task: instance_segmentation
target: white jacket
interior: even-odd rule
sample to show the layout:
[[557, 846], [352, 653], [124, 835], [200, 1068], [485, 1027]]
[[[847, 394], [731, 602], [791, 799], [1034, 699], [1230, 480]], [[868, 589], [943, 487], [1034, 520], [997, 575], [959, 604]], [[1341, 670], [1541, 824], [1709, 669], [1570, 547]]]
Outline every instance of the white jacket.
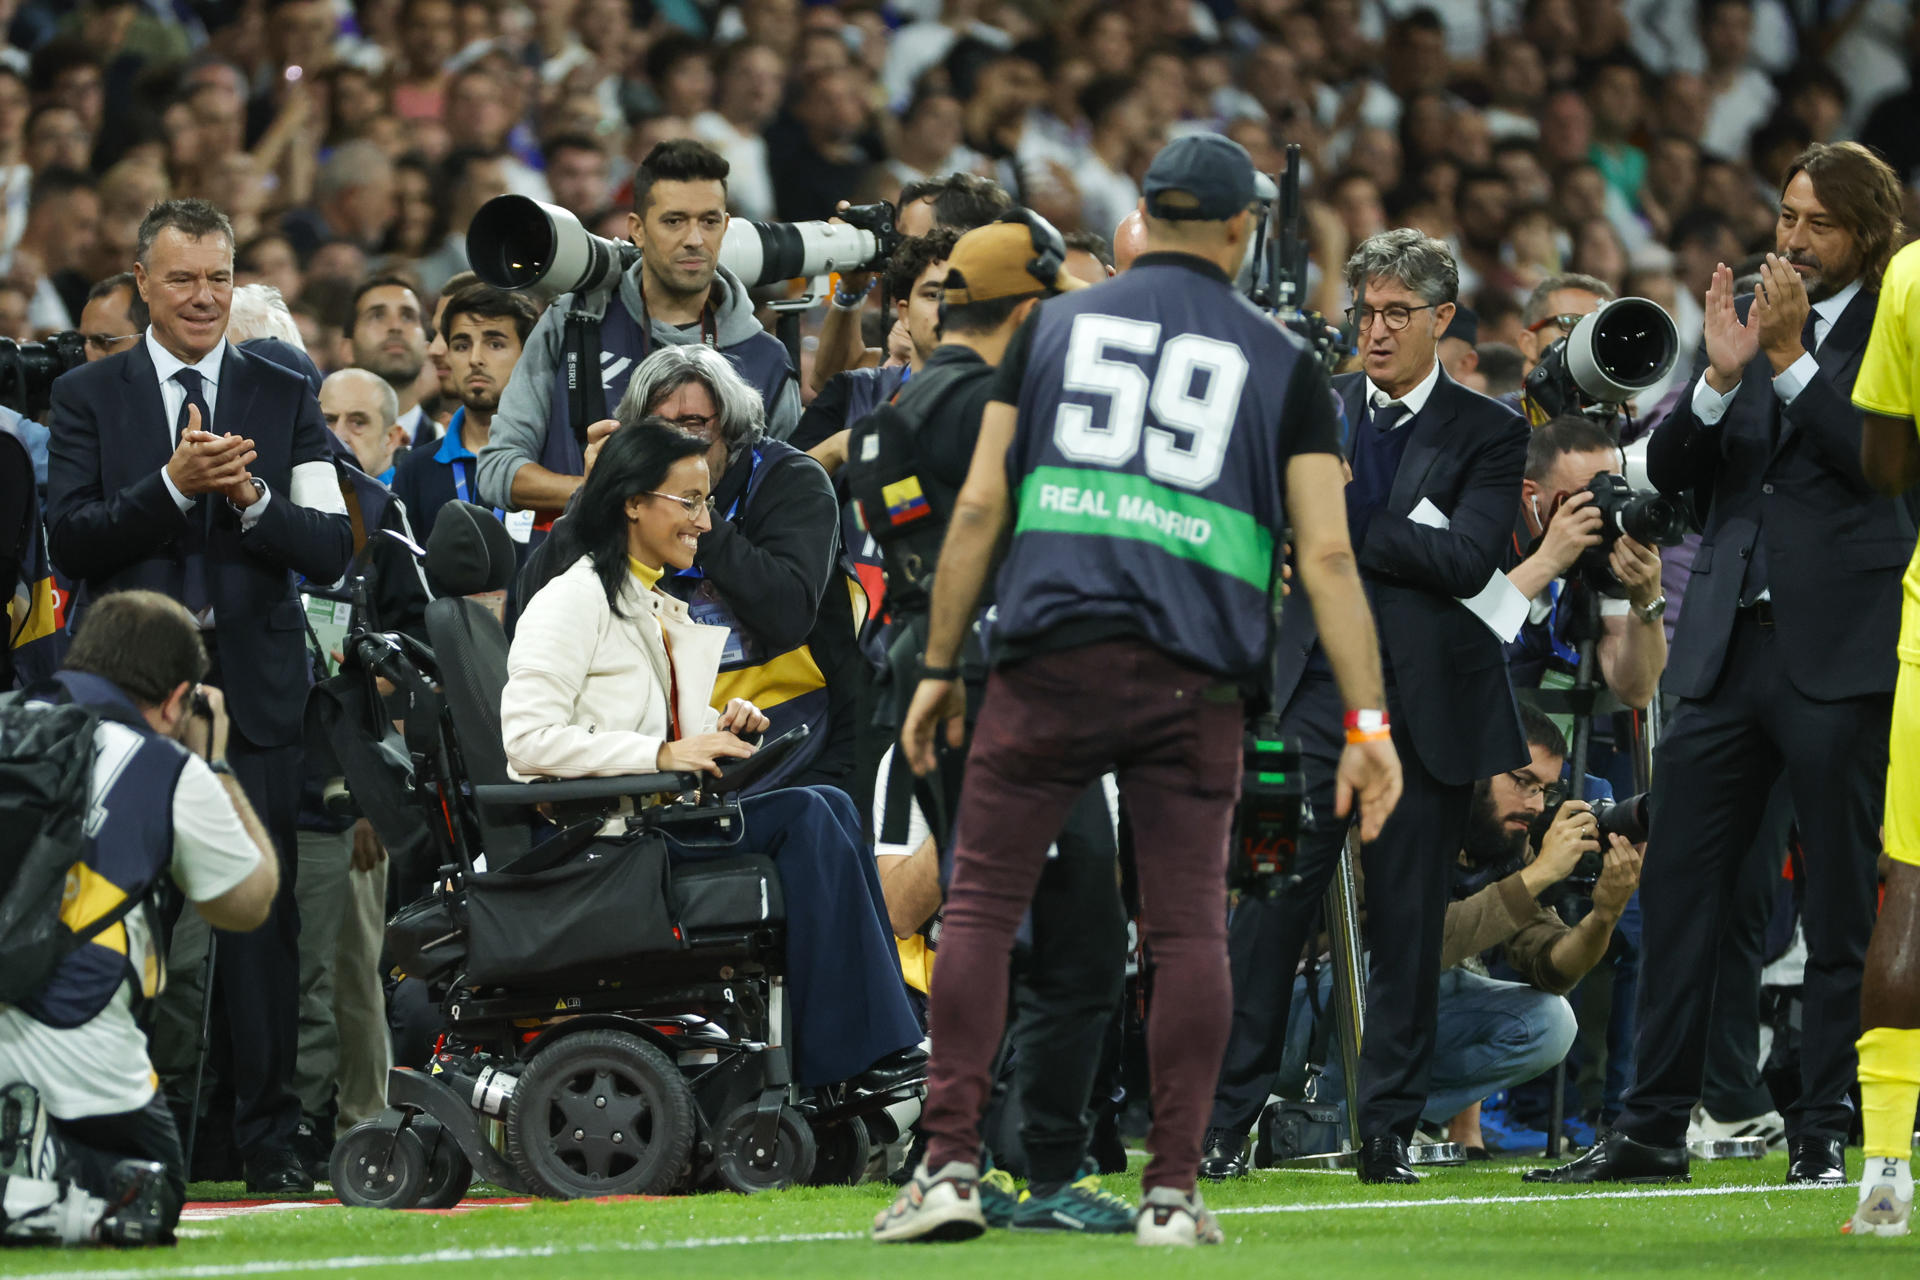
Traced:
[[682, 737], [713, 731], [719, 717], [710, 702], [728, 631], [692, 622], [684, 603], [643, 587], [631, 573], [624, 573], [619, 602], [624, 617], [615, 617], [590, 559], [584, 556], [532, 597], [520, 618], [509, 653], [501, 709], [503, 737], [510, 775], [517, 779], [617, 775], [655, 771], [659, 749], [669, 737], [667, 642], [671, 642]]

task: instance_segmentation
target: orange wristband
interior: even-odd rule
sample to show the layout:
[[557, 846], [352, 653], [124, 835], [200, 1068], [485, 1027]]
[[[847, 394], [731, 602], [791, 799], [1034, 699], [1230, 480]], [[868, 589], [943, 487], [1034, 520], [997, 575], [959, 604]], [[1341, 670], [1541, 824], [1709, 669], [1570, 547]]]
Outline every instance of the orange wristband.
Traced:
[[1388, 727], [1375, 730], [1350, 729], [1346, 730], [1346, 742], [1351, 745], [1391, 739], [1391, 731]]

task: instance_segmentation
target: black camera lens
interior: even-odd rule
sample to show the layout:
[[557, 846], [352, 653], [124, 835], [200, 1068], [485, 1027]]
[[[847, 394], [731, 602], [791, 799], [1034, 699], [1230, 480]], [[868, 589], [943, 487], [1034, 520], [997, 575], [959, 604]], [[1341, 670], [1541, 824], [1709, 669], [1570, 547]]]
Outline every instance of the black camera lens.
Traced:
[[1686, 518], [1679, 504], [1657, 493], [1642, 493], [1634, 496], [1622, 509], [1619, 516], [1620, 526], [1624, 532], [1645, 546], [1678, 546], [1687, 531]]
[[526, 289], [540, 281], [554, 263], [557, 236], [553, 221], [535, 200], [502, 198], [488, 201], [476, 214], [468, 230], [467, 245], [470, 264], [479, 278], [501, 289]]

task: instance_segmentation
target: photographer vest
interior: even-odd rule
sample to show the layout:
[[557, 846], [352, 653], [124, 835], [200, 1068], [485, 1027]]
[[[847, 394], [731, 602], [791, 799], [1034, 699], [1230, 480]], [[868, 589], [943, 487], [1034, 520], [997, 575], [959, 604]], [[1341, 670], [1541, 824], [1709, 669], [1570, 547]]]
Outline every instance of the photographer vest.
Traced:
[[[658, 588], [684, 602], [693, 621], [729, 630], [710, 702], [721, 709], [734, 697], [752, 701], [771, 721], [765, 737], [768, 742], [803, 724], [810, 726], [809, 738], [766, 777], [748, 790], [755, 793], [779, 787], [811, 766], [828, 745], [829, 693], [821, 659], [814, 654], [813, 640], [823, 626], [843, 626], [850, 646], [853, 632], [850, 596], [833, 581], [822, 597], [818, 619], [807, 643], [778, 653], [742, 622], [698, 566], [663, 576]], [[721, 506], [714, 518], [742, 525], [759, 497], [766, 478], [782, 465], [803, 465], [804, 454], [783, 442], [764, 439], [724, 477], [714, 496]], [[731, 493], [728, 481], [743, 467], [747, 473], [744, 483]]]
[[[552, 305], [568, 308], [550, 404], [550, 419], [539, 464], [556, 474], [579, 475], [584, 471], [584, 440], [588, 426], [613, 415], [635, 370], [657, 344], [648, 330], [644, 310], [637, 318], [623, 295], [620, 306], [610, 306], [614, 290], [607, 290], [580, 299], [569, 294]], [[733, 345], [719, 345], [719, 314], [711, 305], [703, 312], [697, 339], [720, 351], [760, 398], [769, 416], [790, 374], [785, 347], [763, 331]]]
[[[63, 671], [54, 677], [74, 702], [97, 710], [101, 717], [96, 736], [85, 854], [69, 873], [60, 918], [75, 933], [116, 912], [123, 917], [67, 955], [38, 994], [20, 1004], [21, 1010], [41, 1023], [58, 1028], [80, 1027], [106, 1008], [123, 980], [132, 979], [139, 997], [150, 997], [160, 990], [164, 948], [151, 919], [132, 920], [148, 896], [166, 877], [173, 858], [173, 795], [188, 756], [182, 745], [151, 730], [131, 699], [109, 681], [91, 674]], [[146, 945], [134, 945], [137, 930]]]
[[1046, 301], [1009, 354], [1008, 369], [1020, 373], [1018, 426], [1007, 458], [1013, 537], [999, 577], [991, 644], [995, 662], [1127, 635], [1143, 639], [1178, 659], [1244, 684], [1265, 686], [1270, 623], [1269, 588], [1275, 574], [1287, 460], [1295, 452], [1338, 449], [1337, 406], [1310, 349], [1244, 300], [1215, 267], [1186, 255], [1149, 253], [1127, 273], [1098, 287]]

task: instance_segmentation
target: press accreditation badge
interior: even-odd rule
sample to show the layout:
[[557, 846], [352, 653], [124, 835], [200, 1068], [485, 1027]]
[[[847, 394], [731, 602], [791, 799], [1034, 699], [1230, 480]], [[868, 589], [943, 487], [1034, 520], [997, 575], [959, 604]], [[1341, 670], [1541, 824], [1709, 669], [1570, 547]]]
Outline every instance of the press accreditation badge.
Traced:
[[516, 542], [525, 544], [529, 542], [534, 526], [535, 512], [531, 510], [508, 511], [504, 516], [503, 523], [511, 538]]

